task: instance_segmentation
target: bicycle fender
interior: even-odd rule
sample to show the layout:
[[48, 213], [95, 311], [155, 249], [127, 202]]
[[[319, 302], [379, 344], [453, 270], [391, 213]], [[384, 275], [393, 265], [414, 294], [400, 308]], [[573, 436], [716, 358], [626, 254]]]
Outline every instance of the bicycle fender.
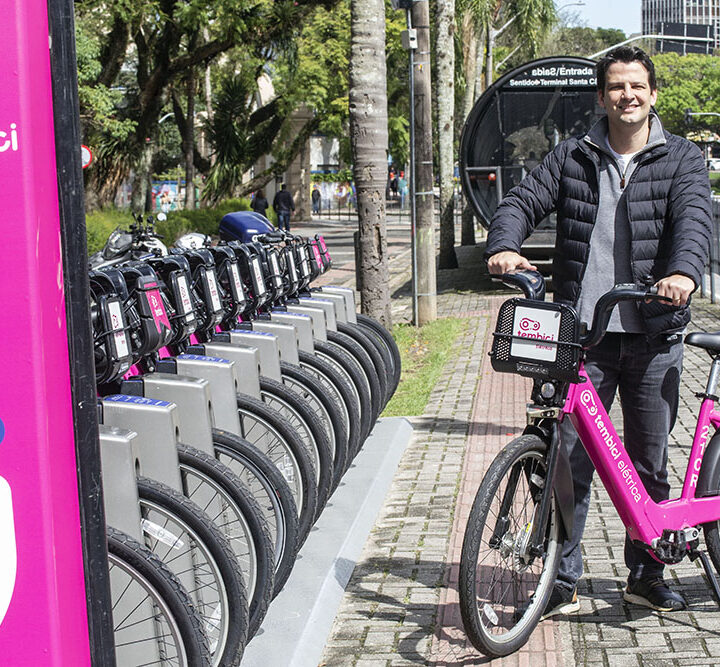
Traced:
[[[571, 467], [566, 449], [559, 442], [557, 457], [554, 484], [555, 496], [566, 538], [572, 535], [574, 520], [574, 491]], [[540, 437], [550, 448], [553, 429], [541, 421], [539, 425], [529, 425], [524, 429], [524, 434], [532, 434]]]
[[698, 477], [695, 495], [697, 497], [716, 495], [718, 490], [713, 484], [713, 479], [716, 486], [720, 476], [720, 431], [716, 431], [707, 444], [705, 450], [700, 471]]

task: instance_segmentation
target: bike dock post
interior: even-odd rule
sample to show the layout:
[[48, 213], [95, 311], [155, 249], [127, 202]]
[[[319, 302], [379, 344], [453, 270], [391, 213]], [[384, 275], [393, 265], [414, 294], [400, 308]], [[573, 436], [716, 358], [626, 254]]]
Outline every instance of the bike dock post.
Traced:
[[0, 102], [0, 197], [4, 218], [0, 259], [5, 277], [0, 281], [0, 301], [3, 305], [4, 378], [0, 408], [0, 647], [3, 665], [113, 666], [115, 662], [110, 614], [107, 556], [99, 458], [89, 314], [83, 200], [72, 0], [0, 0], [0, 36], [5, 47], [0, 69], [4, 90]]

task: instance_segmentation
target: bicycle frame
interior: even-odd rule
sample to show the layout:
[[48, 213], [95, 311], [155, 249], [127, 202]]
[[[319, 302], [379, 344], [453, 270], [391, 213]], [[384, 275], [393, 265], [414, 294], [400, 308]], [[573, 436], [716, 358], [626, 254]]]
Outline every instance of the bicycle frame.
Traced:
[[694, 497], [706, 445], [712, 432], [720, 425], [720, 414], [711, 398], [705, 398], [702, 402], [681, 496], [656, 503], [649, 496], [591, 381], [581, 363], [579, 375], [585, 382], [571, 384], [563, 411], [575, 428], [631, 538], [651, 546], [662, 536], [664, 530], [677, 531], [720, 519], [720, 496]]

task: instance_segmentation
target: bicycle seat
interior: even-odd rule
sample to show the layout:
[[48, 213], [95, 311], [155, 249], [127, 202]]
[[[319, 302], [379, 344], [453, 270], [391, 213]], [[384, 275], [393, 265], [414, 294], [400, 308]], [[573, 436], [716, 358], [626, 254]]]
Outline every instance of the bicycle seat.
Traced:
[[705, 332], [694, 332], [689, 334], [685, 337], [684, 342], [689, 345], [701, 348], [713, 353], [720, 353], [720, 332], [711, 333]]

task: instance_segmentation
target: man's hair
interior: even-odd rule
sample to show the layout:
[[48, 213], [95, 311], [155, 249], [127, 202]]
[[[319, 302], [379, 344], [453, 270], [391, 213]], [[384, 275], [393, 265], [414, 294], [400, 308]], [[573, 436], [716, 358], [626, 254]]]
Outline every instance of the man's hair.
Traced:
[[641, 49], [634, 46], [625, 45], [614, 48], [599, 60], [596, 67], [597, 81], [597, 90], [604, 92], [606, 80], [606, 75], [607, 71], [612, 64], [618, 62], [626, 63], [639, 62], [644, 66], [648, 73], [649, 77], [649, 82], [651, 90], [657, 90], [657, 84], [654, 64], [648, 55]]

